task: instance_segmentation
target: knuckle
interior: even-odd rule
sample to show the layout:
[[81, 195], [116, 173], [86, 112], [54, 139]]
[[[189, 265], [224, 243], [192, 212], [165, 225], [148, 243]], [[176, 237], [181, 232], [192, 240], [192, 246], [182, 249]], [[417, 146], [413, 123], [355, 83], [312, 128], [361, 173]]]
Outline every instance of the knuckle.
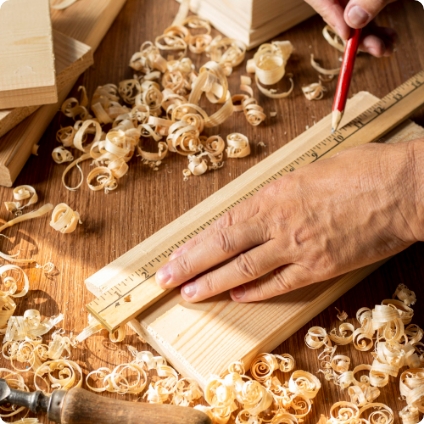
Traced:
[[234, 220], [233, 211], [227, 211], [216, 223], [216, 225], [218, 229], [228, 228], [234, 224]]
[[176, 259], [177, 264], [179, 272], [185, 275], [191, 275], [193, 271], [193, 265], [191, 261], [188, 256], [189, 255], [182, 255]]
[[285, 273], [280, 270], [276, 270], [275, 269], [273, 278], [275, 282], [278, 293], [282, 293], [287, 292], [294, 290], [295, 287], [293, 283], [287, 280]]
[[207, 296], [213, 295], [219, 293], [219, 290], [218, 285], [216, 281], [213, 276], [213, 273], [207, 273], [207, 274], [203, 276], [202, 281], [203, 279], [203, 287], [202, 292]]
[[220, 230], [216, 235], [216, 243], [218, 247], [221, 251], [225, 253], [229, 253], [233, 251], [233, 244], [231, 240], [227, 231]]
[[236, 258], [235, 262], [236, 268], [239, 273], [250, 281], [255, 279], [259, 276], [255, 265], [251, 258], [246, 255], [247, 254], [241, 254]]

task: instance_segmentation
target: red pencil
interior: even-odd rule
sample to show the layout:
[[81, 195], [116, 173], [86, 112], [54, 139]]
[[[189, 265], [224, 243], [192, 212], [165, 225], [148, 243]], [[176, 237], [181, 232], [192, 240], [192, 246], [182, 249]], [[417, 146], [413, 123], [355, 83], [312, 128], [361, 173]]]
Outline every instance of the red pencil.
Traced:
[[351, 29], [351, 33], [346, 45], [336, 90], [332, 110], [332, 132], [336, 131], [343, 116], [353, 70], [354, 64], [356, 57], [360, 39], [361, 29]]

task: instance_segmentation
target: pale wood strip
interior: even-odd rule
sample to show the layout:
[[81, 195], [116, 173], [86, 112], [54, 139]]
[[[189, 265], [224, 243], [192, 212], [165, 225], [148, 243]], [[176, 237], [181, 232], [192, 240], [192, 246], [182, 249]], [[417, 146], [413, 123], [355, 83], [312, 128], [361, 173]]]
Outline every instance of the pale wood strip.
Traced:
[[56, 84], [52, 33], [49, 0], [10, 0], [3, 3], [0, 9], [0, 109], [55, 103], [58, 98]]
[[[57, 79], [57, 85], [59, 92], [63, 89], [69, 80], [79, 76], [82, 73], [93, 63], [93, 57], [91, 48], [85, 44], [80, 42], [54, 30], [53, 32], [54, 42], [55, 63]], [[31, 106], [27, 107], [16, 108], [9, 110], [0, 110], [0, 137], [4, 135], [27, 117], [36, 111], [41, 106]]]

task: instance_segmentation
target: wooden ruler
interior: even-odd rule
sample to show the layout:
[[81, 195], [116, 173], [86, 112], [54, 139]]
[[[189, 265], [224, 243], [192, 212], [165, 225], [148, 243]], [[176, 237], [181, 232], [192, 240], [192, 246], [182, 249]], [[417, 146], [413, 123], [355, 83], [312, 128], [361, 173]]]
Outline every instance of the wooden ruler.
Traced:
[[[254, 194], [267, 184], [294, 170], [323, 158], [329, 157], [342, 150], [377, 140], [407, 118], [424, 103], [424, 71], [421, 71], [339, 130], [320, 142], [309, 139], [299, 146], [300, 136], [273, 154], [274, 167], [264, 168], [260, 163], [243, 174], [243, 180], [250, 182], [248, 186], [241, 184], [238, 190], [235, 181], [215, 194], [197, 212], [198, 219], [187, 219], [190, 211], [163, 229], [160, 236], [150, 252], [140, 252], [135, 248], [127, 253], [128, 260], [119, 258], [109, 266], [87, 279], [87, 285], [90, 286], [90, 281], [108, 280], [108, 289], [97, 299], [86, 305], [88, 311], [110, 331], [114, 331], [122, 324], [134, 318], [170, 291], [160, 289], [154, 278], [156, 270], [165, 263], [172, 252], [214, 222], [227, 211]], [[135, 270], [126, 265], [134, 261], [134, 255], [143, 253], [144, 262]]]

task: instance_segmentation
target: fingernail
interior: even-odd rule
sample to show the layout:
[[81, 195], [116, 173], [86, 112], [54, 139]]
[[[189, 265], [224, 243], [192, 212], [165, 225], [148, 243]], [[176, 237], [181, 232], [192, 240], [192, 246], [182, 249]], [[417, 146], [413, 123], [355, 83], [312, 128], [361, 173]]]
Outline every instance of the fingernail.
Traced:
[[359, 6], [355, 6], [351, 7], [348, 13], [348, 19], [350, 20], [350, 24], [354, 26], [355, 27], [361, 27], [367, 24], [370, 19], [370, 15], [362, 8]]
[[168, 265], [165, 265], [165, 266], [159, 269], [156, 273], [156, 280], [157, 284], [165, 286], [169, 283], [171, 279], [171, 274]]
[[241, 286], [235, 287], [232, 291], [232, 293], [233, 297], [237, 299], [241, 299], [245, 294], [245, 288], [242, 284]]
[[185, 295], [190, 298], [192, 297], [196, 294], [197, 290], [196, 283], [194, 282], [190, 283], [188, 283], [184, 285], [182, 289]]

